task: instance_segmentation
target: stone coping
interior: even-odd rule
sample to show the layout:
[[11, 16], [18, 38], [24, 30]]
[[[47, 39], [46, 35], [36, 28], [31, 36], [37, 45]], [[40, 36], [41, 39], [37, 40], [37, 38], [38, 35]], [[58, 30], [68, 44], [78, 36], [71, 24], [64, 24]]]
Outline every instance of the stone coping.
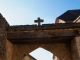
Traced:
[[59, 23], [57, 24], [44, 24], [40, 26], [34, 25], [19, 25], [9, 26], [8, 30], [34, 30], [39, 29], [43, 30], [52, 29], [60, 29], [73, 28], [80, 28], [80, 23]]

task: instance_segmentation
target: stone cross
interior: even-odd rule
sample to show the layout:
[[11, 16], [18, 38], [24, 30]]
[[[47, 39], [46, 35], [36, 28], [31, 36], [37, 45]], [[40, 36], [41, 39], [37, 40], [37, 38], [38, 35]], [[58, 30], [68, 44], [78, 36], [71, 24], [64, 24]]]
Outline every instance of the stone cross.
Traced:
[[45, 21], [39, 18], [41, 17], [38, 17], [38, 19], [33, 21], [36, 23], [38, 23], [38, 26], [40, 26], [40, 23]]

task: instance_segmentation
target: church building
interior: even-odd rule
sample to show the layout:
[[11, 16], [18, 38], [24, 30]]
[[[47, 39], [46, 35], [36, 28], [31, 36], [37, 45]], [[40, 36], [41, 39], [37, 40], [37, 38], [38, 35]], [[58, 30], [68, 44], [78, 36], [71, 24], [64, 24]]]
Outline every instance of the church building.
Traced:
[[80, 21], [80, 9], [76, 9], [78, 10], [69, 10], [64, 13], [58, 17], [56, 19], [55, 23], [79, 23]]

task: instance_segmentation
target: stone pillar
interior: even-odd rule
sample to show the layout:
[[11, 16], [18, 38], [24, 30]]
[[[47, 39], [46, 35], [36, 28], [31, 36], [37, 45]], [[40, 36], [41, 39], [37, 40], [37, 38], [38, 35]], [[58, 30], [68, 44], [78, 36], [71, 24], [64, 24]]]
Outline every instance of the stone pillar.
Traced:
[[72, 59], [75, 60], [80, 60], [80, 36], [79, 36], [77, 37], [76, 37], [72, 40], [71, 44], [72, 52]]
[[9, 26], [4, 17], [0, 14], [0, 60], [6, 60], [6, 41], [7, 37], [6, 32], [7, 27]]

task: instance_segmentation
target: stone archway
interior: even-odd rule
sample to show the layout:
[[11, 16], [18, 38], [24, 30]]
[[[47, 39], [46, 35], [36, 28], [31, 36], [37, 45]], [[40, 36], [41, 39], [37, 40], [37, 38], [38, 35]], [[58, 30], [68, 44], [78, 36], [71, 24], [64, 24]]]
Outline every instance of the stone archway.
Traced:
[[29, 53], [40, 46], [45, 49], [48, 50], [53, 53], [61, 59], [59, 60], [80, 60], [80, 23], [72, 23], [66, 24], [68, 23], [62, 24], [43, 24], [42, 26], [32, 25], [25, 25], [13, 26], [9, 26], [9, 25], [5, 19], [4, 16], [3, 18], [1, 14], [0, 17], [1, 15], [0, 20], [0, 60], [21, 60], [23, 58], [24, 54], [28, 55]]
[[[71, 57], [71, 53], [69, 45], [68, 47], [69, 43], [55, 43], [53, 44], [12, 44], [13, 46], [13, 51], [12, 49], [13, 53], [12, 51], [13, 56], [13, 60], [21, 60], [23, 58], [24, 54], [28, 55], [29, 53], [36, 49], [36, 48], [41, 47], [49, 51], [55, 55], [61, 60], [72, 60]], [[17, 56], [17, 57], [16, 58], [16, 56]]]

